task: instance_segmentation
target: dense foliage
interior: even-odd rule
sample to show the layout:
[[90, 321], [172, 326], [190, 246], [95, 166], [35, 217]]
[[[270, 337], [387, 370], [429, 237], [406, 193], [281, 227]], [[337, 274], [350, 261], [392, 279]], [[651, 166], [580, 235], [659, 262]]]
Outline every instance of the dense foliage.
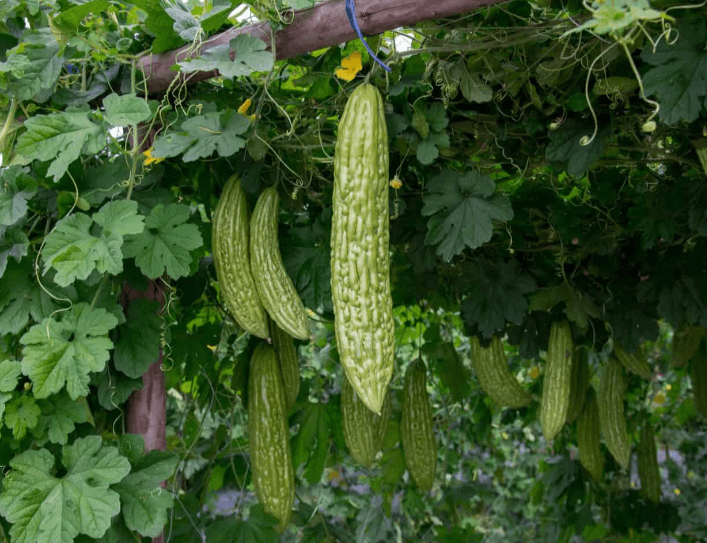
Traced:
[[[280, 196], [278, 243], [284, 264], [311, 318], [313, 337], [298, 343], [302, 384], [289, 416], [297, 497], [285, 541], [597, 541], [653, 541], [662, 533], [690, 543], [707, 538], [706, 395], [692, 394], [693, 383], [707, 385], [707, 6], [694, 2], [516, 0], [368, 39], [392, 73], [372, 62], [359, 40], [275, 63], [262, 40], [246, 35], [196, 56], [207, 37], [242, 21], [245, 8], [276, 30], [292, 22], [292, 10], [312, 6], [312, 0], [175, 2], [169, 5], [153, 0], [4, 0], [0, 5], [0, 381], [0, 540], [23, 543], [144, 541], [163, 532], [167, 541], [277, 541], [277, 520], [263, 512], [252, 492], [247, 421], [249, 359], [261, 340], [240, 330], [222, 301], [211, 254], [211, 218], [227, 178], [237, 173], [252, 211], [262, 191], [275, 185]], [[347, 453], [340, 410], [341, 370], [335, 341], [330, 276], [333, 171], [339, 119], [351, 91], [365, 79], [384, 97], [390, 152], [391, 284], [395, 319], [396, 367], [391, 389], [392, 414], [380, 455], [371, 468], [358, 467]], [[626, 471], [602, 444], [603, 479], [578, 461], [575, 425], [565, 424], [549, 443], [537, 423], [551, 324], [568, 320], [573, 346], [588, 361], [590, 390], [600, 393], [600, 376], [615, 355], [647, 356], [650, 379], [624, 371], [626, 430], [633, 454], [647, 424], [659, 439], [663, 496], [657, 503], [638, 492], [635, 460]], [[425, 362], [437, 443], [437, 473], [430, 493], [417, 490], [407, 471], [399, 430], [405, 369], [418, 357]], [[161, 352], [168, 390], [167, 451], [144, 452], [142, 439], [125, 432], [125, 402]], [[521, 409], [500, 409], [482, 391], [469, 352], [487, 346], [502, 337], [512, 373], [534, 399]], [[187, 45], [174, 74], [219, 70], [220, 76], [195, 84], [177, 77], [166, 93], [148, 96], [139, 58]], [[124, 288], [145, 289], [150, 283], [164, 293], [164, 301], [124, 301]]]

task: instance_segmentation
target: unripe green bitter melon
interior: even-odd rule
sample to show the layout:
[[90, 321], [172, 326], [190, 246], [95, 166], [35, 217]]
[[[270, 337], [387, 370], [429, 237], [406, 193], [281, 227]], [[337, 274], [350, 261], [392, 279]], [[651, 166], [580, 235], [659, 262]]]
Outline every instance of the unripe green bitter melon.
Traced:
[[306, 340], [310, 335], [308, 317], [302, 301], [285, 269], [279, 249], [278, 234], [278, 220], [279, 198], [277, 191], [273, 188], [267, 188], [261, 194], [256, 204], [251, 220], [251, 234], [250, 241], [251, 267], [257, 291], [263, 305], [272, 319], [284, 330], [294, 338]]
[[420, 358], [410, 364], [406, 370], [403, 394], [403, 402], [401, 424], [401, 434], [406, 463], [409, 472], [416, 485], [423, 491], [429, 491], [434, 481], [436, 464], [437, 451], [432, 414], [426, 387], [426, 371], [425, 364]]
[[382, 97], [375, 87], [365, 83], [358, 86], [349, 98], [339, 124], [334, 163], [333, 213], [331, 239], [331, 285], [338, 352], [347, 377], [361, 399], [373, 412], [380, 413], [392, 375], [394, 363], [394, 326], [390, 286], [389, 237], [388, 138]]
[[566, 320], [552, 322], [548, 346], [541, 404], [539, 416], [544, 435], [547, 440], [553, 440], [561, 430], [566, 420], [570, 405], [571, 376], [573, 353], [573, 344], [570, 326]]
[[494, 336], [489, 347], [482, 347], [477, 336], [471, 336], [470, 341], [472, 363], [477, 375], [481, 387], [497, 405], [502, 407], [519, 408], [527, 406], [532, 400], [531, 394], [523, 388], [510, 371], [500, 338]]
[[250, 239], [248, 209], [247, 200], [236, 175], [229, 178], [223, 190], [213, 215], [212, 228], [212, 249], [216, 273], [222, 299], [227, 310], [245, 331], [262, 338], [268, 338], [267, 315], [259, 297], [251, 270], [249, 245]]
[[270, 347], [261, 343], [254, 351], [251, 362], [248, 387], [249, 443], [252, 478], [257, 498], [266, 511], [279, 519], [278, 529], [282, 531], [289, 522], [294, 501], [295, 489], [290, 444], [290, 434], [286, 416], [284, 390], [276, 352]]
[[353, 459], [364, 467], [370, 467], [382, 445], [388, 425], [391, 408], [389, 394], [387, 394], [380, 415], [373, 412], [363, 403], [344, 374], [341, 392], [341, 409], [343, 432], [347, 447]]
[[603, 369], [598, 397], [600, 424], [608, 448], [612, 455], [621, 467], [627, 469], [629, 464], [631, 447], [626, 425], [624, 406], [624, 392], [623, 367], [612, 355], [607, 361]]

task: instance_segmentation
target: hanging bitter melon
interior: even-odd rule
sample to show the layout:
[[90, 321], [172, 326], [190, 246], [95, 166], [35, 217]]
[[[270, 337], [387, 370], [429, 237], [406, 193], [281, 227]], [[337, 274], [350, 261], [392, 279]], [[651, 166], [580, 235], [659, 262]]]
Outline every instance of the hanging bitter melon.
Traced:
[[280, 520], [278, 528], [281, 532], [289, 522], [295, 495], [294, 475], [290, 445], [290, 434], [286, 416], [284, 387], [276, 353], [271, 347], [261, 344], [254, 351], [251, 361], [248, 388], [248, 415], [249, 443], [252, 478], [257, 498], [265, 510]]
[[250, 251], [251, 268], [260, 300], [270, 316], [278, 326], [295, 338], [306, 340], [310, 335], [308, 317], [302, 301], [285, 269], [279, 249], [278, 232], [278, 220], [279, 198], [277, 191], [273, 187], [263, 190], [257, 202], [251, 220]]
[[497, 336], [493, 337], [488, 347], [482, 347], [477, 336], [471, 336], [470, 340], [472, 364], [476, 372], [481, 387], [497, 405], [502, 407], [519, 408], [527, 406], [532, 400], [531, 394], [523, 388], [509, 369], [501, 340]]
[[394, 326], [390, 285], [388, 138], [382, 98], [377, 88], [365, 83], [358, 86], [349, 97], [339, 124], [334, 163], [333, 212], [331, 238], [331, 283], [337, 345], [339, 356], [347, 377], [360, 398], [373, 412], [380, 413], [393, 372], [394, 360]]
[[259, 297], [251, 270], [250, 257], [250, 232], [247, 199], [241, 187], [240, 180], [234, 175], [228, 179], [215, 209], [212, 222], [212, 249], [215, 269], [222, 299], [227, 310], [245, 331], [262, 338], [268, 338], [267, 315]]

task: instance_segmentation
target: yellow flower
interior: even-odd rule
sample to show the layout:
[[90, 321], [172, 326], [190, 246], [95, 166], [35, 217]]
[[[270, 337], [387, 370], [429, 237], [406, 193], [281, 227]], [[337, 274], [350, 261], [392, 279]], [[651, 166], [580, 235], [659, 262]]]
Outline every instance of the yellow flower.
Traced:
[[665, 396], [663, 393], [659, 393], [654, 397], [654, 401], [659, 404], [663, 404], [665, 401]]
[[256, 117], [255, 113], [249, 116], [248, 117], [247, 112], [253, 101], [249, 98], [239, 107], [237, 111], [242, 115], [247, 117], [252, 123], [255, 119]]
[[402, 182], [397, 175], [390, 181], [390, 186], [394, 189], [400, 189], [402, 186]]
[[341, 63], [341, 68], [338, 68], [335, 72], [336, 76], [347, 81], [352, 81], [358, 72], [362, 70], [361, 55], [360, 51], [354, 51], [352, 54], [344, 58]]
[[530, 371], [529, 374], [532, 379], [536, 379], [539, 376], [540, 372], [540, 371], [538, 366], [534, 366]]
[[164, 160], [164, 158], [156, 157], [152, 157], [153, 146], [148, 149], [142, 153], [147, 157], [145, 161], [145, 165], [149, 165], [153, 163], [158, 163]]
[[681, 492], [679, 488], [675, 488], [674, 490], [674, 494], [677, 496], [678, 496], [682, 493]]
[[328, 475], [329, 480], [333, 480], [341, 478], [340, 477], [340, 475], [338, 471], [336, 470], [332, 470]]
[[672, 385], [668, 384], [665, 386], [666, 390], [670, 391], [672, 387], [670, 386]]
[[249, 108], [253, 101], [249, 98], [239, 107], [237, 111], [241, 114], [245, 116], [246, 115]]

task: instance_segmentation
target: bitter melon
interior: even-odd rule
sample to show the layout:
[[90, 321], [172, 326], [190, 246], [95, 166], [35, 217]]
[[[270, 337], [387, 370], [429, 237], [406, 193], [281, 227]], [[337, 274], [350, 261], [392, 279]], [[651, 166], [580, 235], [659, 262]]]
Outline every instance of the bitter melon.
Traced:
[[633, 373], [645, 379], [651, 379], [651, 370], [646, 358], [640, 350], [635, 353], [628, 353], [619, 342], [614, 342], [614, 354], [620, 363], [627, 369]]
[[251, 267], [257, 291], [265, 309], [278, 326], [295, 338], [306, 340], [310, 335], [308, 317], [302, 301], [284, 267], [279, 249], [278, 234], [278, 220], [279, 198], [277, 191], [271, 187], [262, 192], [256, 204], [251, 220], [251, 234], [250, 241]]
[[257, 347], [252, 355], [248, 387], [249, 443], [252, 478], [257, 498], [266, 511], [280, 520], [278, 528], [281, 532], [289, 522], [294, 501], [295, 489], [290, 444], [290, 434], [286, 416], [284, 388], [276, 353], [271, 347], [262, 344]]
[[675, 331], [673, 337], [673, 351], [672, 362], [675, 367], [682, 367], [694, 356], [699, 346], [707, 331], [703, 326], [697, 325], [693, 326], [689, 325], [684, 325]]
[[579, 416], [583, 409], [586, 398], [587, 390], [589, 386], [591, 376], [588, 361], [588, 353], [586, 349], [582, 348], [575, 350], [573, 355], [571, 376], [570, 403], [566, 422], [569, 424], [573, 423]]
[[401, 422], [401, 435], [407, 468], [413, 480], [420, 490], [429, 491], [434, 481], [437, 452], [432, 415], [426, 387], [426, 371], [425, 364], [420, 358], [410, 364], [406, 371], [403, 392], [403, 402]]
[[217, 279], [224, 304], [237, 323], [246, 331], [261, 338], [268, 338], [267, 315], [259, 297], [251, 271], [249, 243], [249, 222], [247, 201], [238, 177], [234, 175], [228, 179], [215, 209], [212, 222], [212, 250]]
[[604, 466], [604, 458], [600, 446], [600, 427], [599, 412], [595, 393], [593, 388], [589, 387], [583, 409], [577, 420], [577, 438], [579, 453], [579, 458], [582, 465], [596, 482], [603, 480]]
[[389, 395], [386, 396], [380, 415], [373, 412], [363, 403], [345, 376], [344, 376], [341, 393], [341, 408], [343, 432], [347, 447], [353, 459], [364, 467], [370, 467], [382, 445], [388, 425], [391, 407]]
[[509, 370], [506, 358], [500, 338], [493, 336], [489, 347], [482, 347], [477, 337], [471, 336], [470, 340], [472, 364], [476, 372], [481, 387], [497, 405], [502, 407], [519, 408], [527, 406], [532, 400], [531, 394], [524, 389]]
[[394, 360], [394, 326], [390, 285], [389, 238], [388, 138], [382, 97], [375, 87], [365, 83], [358, 86], [349, 98], [339, 124], [334, 163], [333, 211], [331, 238], [331, 286], [338, 352], [347, 377], [361, 399], [373, 412], [380, 413], [393, 372]]
[[539, 418], [544, 435], [547, 440], [553, 440], [559, 433], [566, 421], [570, 405], [571, 380], [573, 352], [573, 344], [570, 325], [566, 320], [552, 322], [546, 358], [546, 362]]
[[647, 416], [646, 416], [641, 429], [638, 447], [638, 472], [641, 482], [640, 493], [645, 500], [656, 503], [660, 503], [661, 493], [661, 480], [657, 457], [654, 433]]
[[278, 356], [284, 388], [287, 413], [291, 409], [294, 404], [299, 393], [300, 385], [300, 373], [298, 356], [296, 347], [293, 338], [273, 321], [271, 321], [271, 335], [274, 348]]
[[598, 399], [599, 403], [599, 414], [601, 429], [604, 435], [607, 446], [612, 455], [621, 467], [627, 469], [629, 464], [631, 447], [627, 430], [624, 409], [624, 378], [622, 365], [612, 356], [607, 361], [604, 367], [600, 382], [600, 386]]

